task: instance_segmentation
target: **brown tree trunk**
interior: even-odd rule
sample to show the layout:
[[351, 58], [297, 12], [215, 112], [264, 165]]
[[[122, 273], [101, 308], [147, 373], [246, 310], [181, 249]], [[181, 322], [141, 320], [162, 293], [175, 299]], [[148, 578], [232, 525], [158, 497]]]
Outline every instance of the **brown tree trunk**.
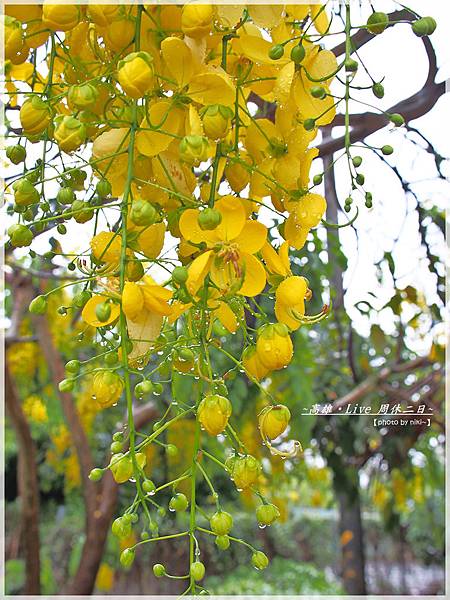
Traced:
[[337, 496], [339, 508], [339, 521], [340, 539], [342, 552], [341, 563], [343, 585], [347, 594], [352, 595], [366, 595], [365, 570], [365, 564], [362, 521], [360, 500], [358, 487], [355, 487], [351, 496], [347, 493], [340, 491]]
[[5, 371], [5, 402], [7, 411], [16, 434], [18, 446], [18, 491], [21, 509], [23, 543], [25, 558], [25, 585], [23, 593], [27, 595], [40, 595], [40, 574], [39, 511], [39, 493], [36, 458], [36, 450], [25, 415], [22, 410], [16, 390], [7, 364]]

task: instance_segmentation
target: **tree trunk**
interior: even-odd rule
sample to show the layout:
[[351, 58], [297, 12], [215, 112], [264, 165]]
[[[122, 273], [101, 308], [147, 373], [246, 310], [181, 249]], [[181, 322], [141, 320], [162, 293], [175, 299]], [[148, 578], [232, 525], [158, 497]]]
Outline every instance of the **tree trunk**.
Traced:
[[18, 448], [18, 491], [21, 509], [23, 543], [25, 558], [25, 584], [23, 594], [28, 595], [40, 595], [40, 574], [39, 511], [39, 492], [36, 459], [36, 450], [25, 415], [22, 410], [14, 384], [8, 367], [6, 364], [5, 375], [6, 382], [5, 389], [5, 398], [6, 408], [16, 433]]
[[355, 487], [350, 495], [341, 491], [337, 494], [340, 521], [339, 525], [342, 554], [341, 560], [342, 578], [346, 593], [350, 595], [366, 595], [365, 570], [365, 565], [362, 522], [361, 515], [361, 507], [358, 487]]

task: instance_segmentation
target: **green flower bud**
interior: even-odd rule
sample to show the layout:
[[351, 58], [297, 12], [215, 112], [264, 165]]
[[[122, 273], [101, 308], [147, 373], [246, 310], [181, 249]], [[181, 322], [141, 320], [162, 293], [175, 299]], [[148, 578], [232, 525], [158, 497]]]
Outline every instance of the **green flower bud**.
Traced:
[[325, 89], [321, 86], [315, 85], [317, 86], [313, 86], [310, 90], [311, 95], [315, 98], [319, 99], [323, 99], [326, 97], [326, 93]]
[[405, 122], [403, 116], [397, 113], [394, 113], [389, 115], [389, 120], [396, 126], [402, 126]]
[[363, 160], [361, 156], [356, 156], [352, 158], [352, 162], [355, 167], [357, 168], [361, 165]]
[[132, 548], [127, 548], [121, 553], [120, 557], [120, 561], [121, 565], [125, 568], [129, 568], [133, 564], [135, 556], [135, 552]]
[[92, 219], [94, 215], [94, 209], [86, 202], [79, 200], [74, 200], [72, 206], [73, 216], [74, 220], [78, 223], [84, 223]]
[[65, 379], [61, 381], [60, 381], [58, 385], [58, 388], [60, 392], [65, 393], [72, 391], [74, 387], [74, 381], [71, 379]]
[[346, 72], [356, 72], [358, 68], [358, 62], [355, 60], [351, 58], [347, 58], [344, 63], [345, 68]]
[[268, 56], [273, 60], [279, 60], [284, 54], [284, 46], [280, 44], [276, 44], [269, 49]]
[[145, 479], [142, 483], [142, 490], [147, 494], [154, 494], [156, 487], [152, 480]]
[[198, 224], [202, 230], [214, 230], [220, 224], [222, 220], [222, 216], [220, 212], [213, 208], [207, 208], [198, 214]]
[[384, 145], [381, 149], [382, 154], [388, 156], [386, 155], [390, 155], [394, 152], [394, 148], [392, 146], [388, 145]]
[[304, 59], [306, 54], [305, 47], [304, 49], [303, 45], [299, 44], [299, 45], [294, 46], [291, 51], [290, 56], [291, 60], [296, 64], [300, 64]]
[[188, 501], [186, 496], [181, 493], [177, 493], [170, 499], [169, 506], [169, 510], [173, 512], [183, 512], [187, 509], [188, 505]]
[[363, 185], [365, 181], [365, 177], [362, 173], [358, 173], [355, 179], [357, 184], [362, 186]]
[[80, 369], [80, 361], [76, 360], [72, 360], [68, 362], [67, 362], [65, 366], [65, 368], [66, 372], [75, 375], [79, 373]]
[[31, 230], [27, 227], [21, 224], [16, 224], [9, 227], [7, 232], [10, 239], [11, 245], [14, 247], [25, 247], [29, 246], [32, 242], [33, 238], [33, 234]]
[[106, 354], [104, 358], [105, 363], [109, 366], [113, 366], [117, 364], [118, 360], [118, 356], [117, 352], [111, 352], [107, 354]]
[[156, 577], [162, 577], [166, 574], [166, 570], [164, 566], [164, 565], [158, 563], [153, 566], [153, 572]]
[[187, 268], [183, 266], [178, 266], [173, 269], [172, 276], [172, 278], [173, 282], [179, 285], [186, 283], [189, 273]]
[[25, 161], [26, 155], [26, 148], [18, 144], [16, 145], [11, 145], [6, 148], [6, 156], [12, 163], [16, 165], [21, 163]]
[[230, 539], [228, 535], [220, 535], [216, 537], [215, 542], [215, 543], [219, 549], [224, 550], [228, 549], [230, 545]]
[[303, 123], [303, 126], [306, 131], [311, 131], [315, 128], [316, 124], [315, 119], [311, 118], [307, 118], [309, 119], [305, 119]]
[[176, 445], [172, 444], [168, 444], [166, 447], [166, 454], [170, 457], [174, 457], [178, 455], [178, 449]]
[[122, 443], [118, 441], [115, 441], [111, 444], [110, 449], [112, 454], [116, 454], [121, 452], [123, 448], [123, 444]]
[[196, 561], [191, 564], [190, 571], [190, 573], [194, 580], [198, 581], [202, 580], [205, 574], [205, 567], [203, 563], [199, 561]]
[[129, 520], [122, 517], [119, 517], [113, 521], [111, 528], [112, 534], [116, 537], [120, 539], [125, 539], [130, 536], [132, 532], [132, 528], [131, 523]]
[[110, 318], [111, 312], [111, 307], [109, 302], [105, 301], [97, 305], [95, 311], [97, 319], [101, 322], [106, 322]]
[[148, 380], [143, 380], [145, 381], [140, 382], [135, 386], [134, 390], [136, 397], [141, 398], [152, 393], [154, 389], [152, 382]]
[[72, 204], [76, 198], [75, 194], [72, 188], [70, 187], [62, 187], [58, 192], [56, 198], [57, 202], [64, 205], [68, 204]]
[[259, 570], [263, 570], [264, 569], [268, 566], [269, 562], [268, 558], [264, 553], [260, 551], [256, 551], [252, 556], [252, 563], [255, 568]]
[[101, 480], [103, 475], [103, 473], [102, 469], [98, 468], [93, 468], [95, 469], [92, 469], [88, 476], [91, 481], [97, 482]]
[[279, 518], [280, 514], [279, 509], [275, 505], [271, 504], [264, 504], [257, 507], [256, 512], [257, 521], [260, 526], [266, 526], [270, 525]]
[[318, 174], [313, 177], [313, 184], [315, 185], [319, 185], [322, 183], [323, 179], [323, 175], [322, 174]]
[[29, 312], [33, 314], [41, 315], [45, 313], [47, 309], [47, 301], [45, 296], [41, 295], [40, 295], [36, 297], [30, 302], [29, 308]]
[[112, 191], [112, 187], [110, 182], [106, 179], [101, 179], [96, 185], [96, 192], [100, 198], [104, 198], [111, 195]]
[[23, 178], [14, 182], [13, 186], [15, 203], [20, 207], [27, 207], [39, 203], [40, 195], [38, 191], [28, 179]]
[[387, 14], [382, 12], [373, 12], [369, 17], [367, 21], [367, 29], [372, 33], [376, 35], [381, 33], [385, 30], [389, 23], [389, 18]]
[[84, 290], [74, 295], [72, 302], [73, 307], [80, 309], [84, 307], [84, 306], [88, 301], [91, 297], [92, 295], [88, 290]]
[[143, 200], [137, 200], [133, 202], [130, 214], [130, 218], [135, 225], [142, 226], [149, 226], [155, 223], [157, 216], [157, 211], [150, 202]]
[[372, 87], [372, 91], [375, 96], [380, 99], [384, 97], [384, 86], [380, 83], [374, 83]]
[[433, 34], [437, 26], [435, 19], [431, 17], [424, 17], [419, 19], [412, 24], [412, 29], [415, 35], [419, 37], [427, 36]]
[[211, 530], [218, 535], [221, 536], [227, 535], [230, 531], [233, 525], [233, 520], [232, 515], [227, 512], [223, 511], [218, 511], [211, 517], [210, 522]]

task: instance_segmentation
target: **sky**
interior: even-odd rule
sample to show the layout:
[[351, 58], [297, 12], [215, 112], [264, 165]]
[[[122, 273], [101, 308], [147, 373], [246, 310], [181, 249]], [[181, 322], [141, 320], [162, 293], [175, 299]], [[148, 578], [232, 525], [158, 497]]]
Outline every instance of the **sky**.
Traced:
[[[380, 307], [391, 297], [393, 290], [389, 275], [380, 283], [377, 278], [375, 265], [386, 251], [392, 251], [396, 264], [396, 275], [400, 286], [412, 285], [423, 292], [428, 303], [434, 302], [434, 284], [426, 266], [426, 260], [418, 240], [417, 220], [414, 213], [415, 200], [405, 196], [395, 175], [370, 152], [357, 150], [364, 160], [362, 170], [366, 178], [366, 188], [373, 193], [373, 207], [370, 211], [364, 207], [364, 198], [358, 198], [360, 213], [354, 228], [340, 229], [342, 245], [350, 263], [343, 282], [346, 288], [346, 307], [360, 333], [367, 335], [369, 324], [354, 306], [359, 301], [370, 298], [369, 292], [375, 293], [379, 299], [374, 304]], [[374, 78], [381, 79], [384, 75], [385, 96], [383, 100], [376, 100], [370, 91], [357, 93], [359, 99], [382, 108], [386, 108], [418, 91], [425, 81], [428, 65], [422, 42], [412, 32], [408, 25], [402, 24], [385, 32], [363, 47], [360, 56]], [[405, 137], [404, 132], [395, 128], [386, 128], [366, 139], [375, 146], [390, 144], [397, 150], [388, 160], [399, 169], [406, 180], [413, 182], [413, 188], [425, 202], [425, 206], [435, 204], [443, 209], [447, 207], [450, 187], [448, 182], [437, 181], [432, 157], [414, 147]], [[450, 4], [441, 0], [410, 0], [409, 7], [423, 14], [429, 14], [437, 20], [439, 26], [431, 39], [436, 51], [439, 70], [437, 81], [444, 81], [450, 77], [450, 43], [447, 25], [450, 19]], [[450, 142], [448, 138], [448, 120], [450, 112], [450, 94], [444, 94], [429, 114], [411, 123], [427, 137], [441, 155], [450, 157]], [[70, 222], [66, 237], [53, 232], [52, 236], [60, 239], [66, 252], [87, 249], [91, 233], [90, 223], [82, 225]], [[352, 4], [352, 23], [364, 24], [371, 10], [368, 0], [361, 2], [354, 0]], [[342, 204], [348, 193], [348, 182], [345, 162], [336, 171], [338, 197]], [[374, 0], [373, 5], [378, 10], [389, 12], [399, 8], [398, 4], [387, 0]], [[394, 326], [390, 311], [382, 311], [378, 321], [388, 333]], [[31, 248], [40, 253], [49, 249], [48, 242], [49, 235], [40, 235]], [[430, 240], [439, 255], [447, 251], [438, 235]], [[429, 337], [411, 342], [420, 350], [429, 345]], [[325, 45], [331, 47], [342, 41], [342, 36], [335, 35]], [[354, 112], [372, 110], [353, 102], [350, 109]], [[321, 161], [316, 160], [311, 174], [322, 171]], [[450, 174], [449, 162], [443, 164], [443, 173]], [[270, 216], [262, 211], [261, 218], [270, 223]], [[169, 251], [175, 240], [168, 240], [165, 250]], [[343, 30], [337, 19], [334, 31]], [[331, 91], [342, 90], [337, 81]], [[336, 129], [337, 136], [343, 133]], [[18, 250], [18, 255], [26, 253]]]

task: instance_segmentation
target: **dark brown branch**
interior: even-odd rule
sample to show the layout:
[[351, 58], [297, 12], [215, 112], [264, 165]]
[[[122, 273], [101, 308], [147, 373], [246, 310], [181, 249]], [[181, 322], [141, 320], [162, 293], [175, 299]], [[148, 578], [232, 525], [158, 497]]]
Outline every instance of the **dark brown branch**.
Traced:
[[9, 369], [6, 364], [5, 373], [5, 403], [8, 415], [15, 430], [18, 447], [18, 492], [21, 506], [22, 530], [25, 558], [25, 584], [23, 593], [27, 595], [40, 595], [40, 552], [39, 529], [39, 492], [37, 472], [37, 459], [35, 446], [26, 417], [23, 412], [17, 392]]

